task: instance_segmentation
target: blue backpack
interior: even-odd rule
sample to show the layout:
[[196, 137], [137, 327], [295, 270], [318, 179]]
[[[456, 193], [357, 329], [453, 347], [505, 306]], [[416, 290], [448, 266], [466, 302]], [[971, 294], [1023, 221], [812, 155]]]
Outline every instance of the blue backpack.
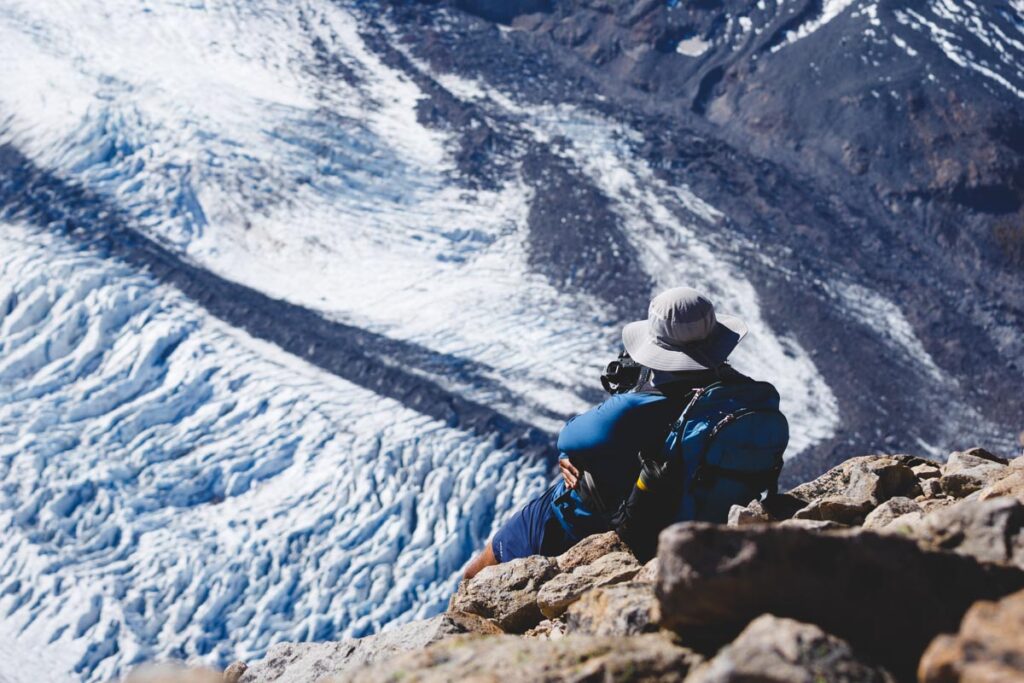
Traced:
[[764, 382], [720, 383], [697, 389], [669, 431], [663, 451], [664, 463], [676, 477], [682, 472], [683, 485], [682, 496], [673, 521], [695, 520], [724, 523], [732, 505], [746, 505], [764, 492], [775, 493], [789, 437], [788, 421], [779, 410], [780, 397], [772, 385]]
[[[696, 520], [724, 523], [732, 505], [746, 505], [766, 491], [775, 492], [789, 435], [787, 420], [779, 410], [779, 395], [771, 384], [748, 380], [740, 382], [718, 382], [693, 390], [685, 406], [671, 425], [659, 453], [640, 453], [638, 459], [618, 461], [612, 469], [623, 472], [615, 479], [637, 482], [625, 499], [602, 490], [596, 479], [584, 470], [576, 488], [567, 490], [554, 502], [555, 514], [573, 539], [615, 528], [625, 537], [630, 534], [654, 544], [659, 530], [671, 522]], [[637, 475], [652, 465], [662, 472], [661, 493], [653, 496], [646, 494]], [[634, 547], [635, 552], [642, 548], [639, 541]]]

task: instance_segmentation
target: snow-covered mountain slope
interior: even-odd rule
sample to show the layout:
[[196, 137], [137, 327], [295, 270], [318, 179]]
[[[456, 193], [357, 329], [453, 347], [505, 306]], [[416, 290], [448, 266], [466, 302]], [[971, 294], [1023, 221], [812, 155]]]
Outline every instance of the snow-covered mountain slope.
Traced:
[[[970, 322], [937, 340], [933, 310], [916, 304], [956, 288], [971, 271], [945, 273], [910, 254], [925, 247], [885, 232], [869, 201], [832, 190], [745, 150], [741, 128], [719, 118], [748, 93], [722, 74], [751, 55], [775, 65], [874, 17], [863, 2], [756, 3], [725, 21], [697, 15], [684, 27], [682, 3], [636, 3], [652, 15], [598, 12], [591, 22], [589, 2], [558, 4], [555, 14], [517, 13], [517, 3], [458, 3], [513, 26], [499, 26], [440, 4], [393, 6], [328, 0], [174, 3], [9, 0], [0, 9], [0, 545], [0, 634], [10, 666], [0, 681], [41, 681], [40, 660], [54, 680], [107, 680], [135, 662], [156, 657], [195, 657], [212, 664], [259, 656], [271, 642], [361, 635], [440, 609], [464, 563], [509, 512], [551, 477], [553, 436], [564, 419], [599, 398], [595, 375], [616, 351], [620, 323], [642, 314], [652, 289], [683, 283], [704, 288], [724, 310], [744, 316], [753, 331], [735, 353], [737, 368], [778, 385], [793, 434], [787, 470], [793, 479], [855, 448], [896, 447], [932, 454], [973, 437], [1000, 448], [1015, 438], [1006, 421], [986, 416], [994, 398], [976, 391], [956, 353], [968, 343], [989, 366], [1018, 348], [1009, 336], [994, 355], [972, 318], [986, 314], [993, 330], [1013, 328], [1012, 299], [961, 303]], [[913, 51], [933, 35], [882, 11]], [[1001, 14], [983, 27], [1009, 55], [1016, 48]], [[677, 48], [691, 39], [706, 45], [699, 58]], [[649, 16], [668, 17], [664, 37]], [[992, 65], [993, 73], [1012, 80], [1009, 66]]]

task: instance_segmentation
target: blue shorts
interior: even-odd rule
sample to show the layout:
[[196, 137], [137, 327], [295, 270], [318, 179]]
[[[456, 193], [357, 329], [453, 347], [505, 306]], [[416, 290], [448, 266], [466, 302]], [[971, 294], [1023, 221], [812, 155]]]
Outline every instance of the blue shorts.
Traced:
[[560, 479], [539, 496], [528, 503], [503, 524], [492, 538], [491, 545], [496, 559], [500, 562], [541, 554], [559, 554], [568, 548], [570, 544], [564, 531], [554, 514], [553, 505], [554, 498], [563, 490]]

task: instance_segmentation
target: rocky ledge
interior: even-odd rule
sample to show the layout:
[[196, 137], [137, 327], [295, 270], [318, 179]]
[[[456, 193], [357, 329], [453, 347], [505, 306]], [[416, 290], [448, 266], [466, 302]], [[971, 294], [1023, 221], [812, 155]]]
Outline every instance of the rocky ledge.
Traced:
[[558, 558], [530, 557], [490, 568], [460, 586], [445, 614], [356, 641], [276, 645], [262, 661], [233, 665], [222, 677], [233, 683], [356, 681], [534, 680], [541, 681], [656, 680], [692, 683], [890, 681], [1024, 681], [1024, 458], [1009, 461], [977, 448], [951, 454], [944, 465], [908, 455], [877, 455], [852, 458], [819, 477], [784, 494], [732, 509], [727, 526], [684, 522], [662, 532], [657, 557], [642, 567], [613, 532], [588, 538]]

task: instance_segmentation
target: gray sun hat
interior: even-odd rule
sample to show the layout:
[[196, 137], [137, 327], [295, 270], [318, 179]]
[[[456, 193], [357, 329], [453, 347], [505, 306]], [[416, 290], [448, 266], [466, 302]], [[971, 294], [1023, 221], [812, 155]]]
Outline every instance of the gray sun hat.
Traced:
[[721, 365], [748, 331], [747, 325], [739, 318], [726, 315], [716, 315], [713, 304], [704, 296], [691, 288], [679, 287], [662, 292], [651, 301], [647, 320], [629, 323], [623, 328], [622, 338], [625, 349], [635, 361], [651, 369], [674, 372], [711, 369]]

